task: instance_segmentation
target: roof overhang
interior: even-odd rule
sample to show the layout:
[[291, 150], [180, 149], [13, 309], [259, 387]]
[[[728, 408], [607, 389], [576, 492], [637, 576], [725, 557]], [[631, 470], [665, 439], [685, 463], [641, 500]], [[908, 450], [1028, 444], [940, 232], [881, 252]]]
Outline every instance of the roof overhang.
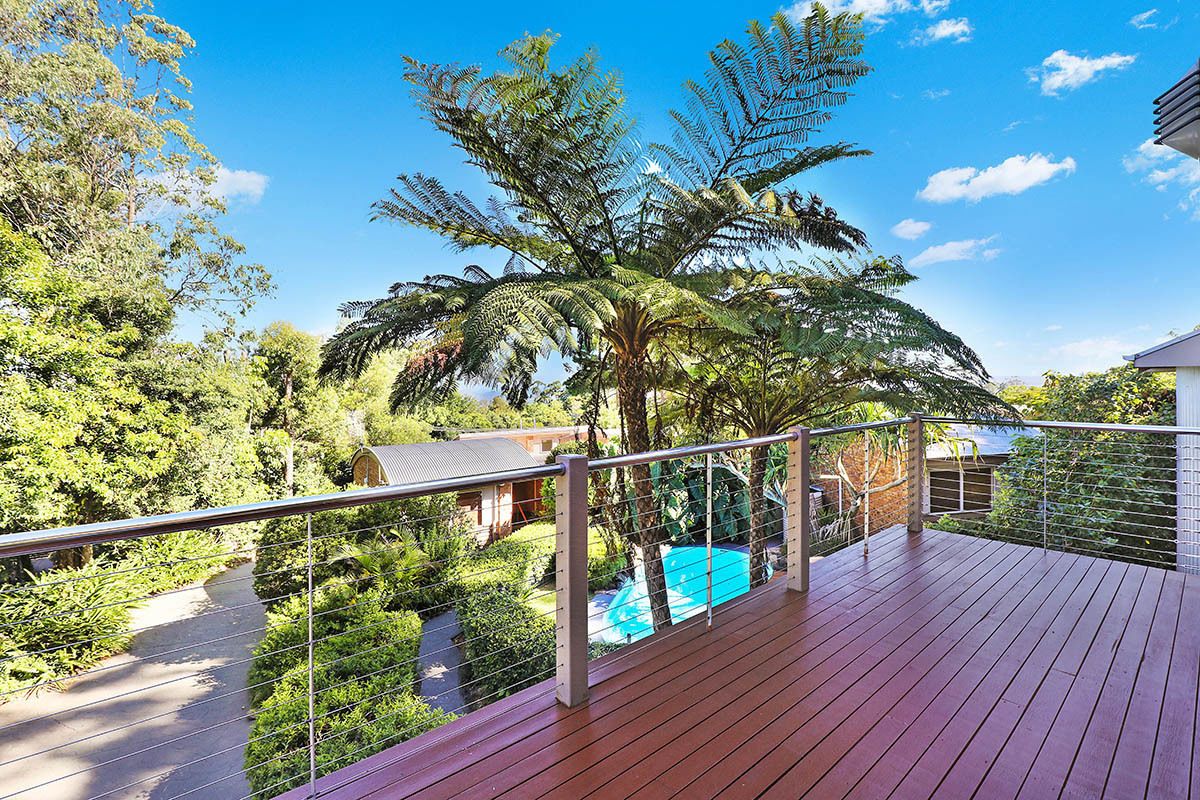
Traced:
[[1145, 371], [1169, 371], [1179, 367], [1200, 367], [1200, 329], [1159, 344], [1133, 355], [1125, 356], [1125, 360], [1132, 362], [1137, 369]]
[[1154, 100], [1155, 108], [1156, 144], [1165, 145], [1194, 158], [1200, 159], [1200, 61], [1186, 75], [1166, 92]]

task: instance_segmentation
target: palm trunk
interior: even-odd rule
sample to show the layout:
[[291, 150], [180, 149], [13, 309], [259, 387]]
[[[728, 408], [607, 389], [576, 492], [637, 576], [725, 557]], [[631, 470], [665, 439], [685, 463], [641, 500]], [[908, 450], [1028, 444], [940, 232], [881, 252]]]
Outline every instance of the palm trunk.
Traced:
[[[631, 466], [632, 488], [636, 505], [636, 522], [633, 539], [641, 551], [654, 630], [659, 632], [672, 624], [668, 600], [665, 573], [661, 557], [660, 541], [663, 530], [658, 523], [658, 511], [653, 495], [653, 488], [649, 466], [645, 464]], [[651, 449], [651, 445], [647, 415], [647, 394], [646, 353], [642, 351], [634, 353], [619, 353], [616, 359], [615, 372], [620, 408], [626, 429], [626, 450], [631, 453], [644, 452]]]
[[768, 448], [764, 446], [752, 448], [749, 483], [750, 528], [749, 537], [749, 567], [750, 587], [754, 588], [767, 582], [766, 556], [767, 526], [767, 516], [765, 488]]

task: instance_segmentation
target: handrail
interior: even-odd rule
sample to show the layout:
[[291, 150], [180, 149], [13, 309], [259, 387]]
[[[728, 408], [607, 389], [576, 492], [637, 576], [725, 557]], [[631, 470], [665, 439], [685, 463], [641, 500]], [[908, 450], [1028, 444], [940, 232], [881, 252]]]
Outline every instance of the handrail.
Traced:
[[98, 544], [155, 534], [192, 530], [367, 505], [375, 503], [478, 488], [495, 484], [554, 477], [563, 473], [562, 464], [550, 464], [478, 475], [360, 489], [356, 490], [189, 511], [10, 534], [0, 536], [0, 558], [27, 555], [54, 550]]
[[[0, 558], [28, 555], [54, 550], [100, 544], [149, 535], [200, 529], [367, 505], [379, 502], [473, 489], [495, 484], [556, 477], [565, 471], [560, 463], [490, 473], [406, 484], [383, 486], [311, 496], [291, 498], [17, 533], [0, 535]], [[788, 433], [623, 455], [589, 461], [588, 469], [593, 471], [724, 452], [793, 441], [796, 434]], [[811, 430], [812, 437], [880, 428], [906, 423], [912, 418], [904, 418]]]
[[969, 424], [995, 428], [1008, 427], [1020, 427], [1136, 433], [1189, 435], [1200, 435], [1200, 427], [1103, 423], [1085, 423], [1061, 421], [989, 419], [973, 419], [927, 416], [922, 419], [928, 423], [944, 424], [948, 423]]

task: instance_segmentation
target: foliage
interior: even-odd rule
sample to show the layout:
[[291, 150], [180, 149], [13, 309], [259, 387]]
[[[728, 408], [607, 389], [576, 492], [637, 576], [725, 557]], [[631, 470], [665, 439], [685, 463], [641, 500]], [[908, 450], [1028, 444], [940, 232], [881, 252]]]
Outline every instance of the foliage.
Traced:
[[[670, 113], [670, 143], [651, 146], [654, 159], [639, 165], [641, 149], [616, 75], [602, 71], [592, 52], [557, 70], [550, 65], [553, 35], [526, 36], [501, 52], [507, 67], [490, 74], [479, 68], [405, 61], [416, 103], [433, 125], [450, 137], [500, 194], [481, 204], [426, 175], [402, 174], [390, 197], [376, 204], [377, 215], [438, 233], [459, 250], [497, 249], [510, 257], [501, 275], [470, 265], [461, 277], [445, 275], [396, 284], [387, 298], [344, 305], [349, 322], [325, 347], [323, 372], [343, 376], [361, 373], [377, 353], [399, 347], [415, 348], [393, 384], [392, 399], [397, 409], [447, 399], [461, 380], [498, 387], [516, 407], [527, 402], [539, 358], [553, 350], [577, 361], [608, 361], [615, 379], [625, 445], [633, 452], [652, 448], [646, 403], [658, 350], [672, 331], [704, 324], [741, 334], [746, 325], [722, 303], [710, 274], [755, 251], [812, 246], [847, 252], [865, 244], [865, 236], [816, 197], [781, 185], [824, 163], [866, 154], [845, 143], [811, 147], [807, 141], [849, 96], [849, 88], [870, 69], [859, 59], [864, 41], [860, 17], [829, 14], [819, 6], [798, 24], [781, 12], [767, 25], [751, 23], [745, 46], [726, 40], [709, 55], [711, 66], [703, 81], [685, 84], [686, 110]], [[670, 624], [649, 469], [639, 464], [631, 469], [638, 523], [629, 529], [630, 543], [641, 548], [656, 630]]]
[[522, 595], [536, 586], [551, 572], [555, 553], [554, 527], [553, 523], [535, 523], [524, 527], [474, 554], [460, 564], [453, 577], [458, 595], [467, 598], [497, 589], [503, 589], [518, 596]]
[[[314, 708], [317, 718], [317, 774], [322, 776], [454, 720], [454, 715], [431, 707], [410, 692], [396, 689], [387, 680], [361, 680], [323, 689]], [[309, 779], [306, 672], [297, 671], [290, 674], [272, 696], [269, 709], [256, 716], [245, 755], [245, 766], [251, 791], [271, 794], [304, 785]]]
[[541, 615], [506, 588], [481, 590], [468, 593], [457, 603], [458, 617], [462, 629], [465, 681], [479, 700], [491, 702], [509, 695], [551, 676], [555, 667], [555, 626], [553, 615]]
[[[325, 665], [331, 679], [367, 676], [384, 666], [392, 666], [389, 672], [396, 686], [410, 686], [416, 677], [414, 662], [419, 647], [421, 624], [417, 614], [408, 610], [388, 611], [380, 593], [333, 581], [316, 589], [313, 599], [313, 635], [321, 656], [314, 655], [316, 663]], [[289, 599], [268, 613], [268, 631], [256, 647], [248, 680], [253, 705], [263, 704], [277, 681], [307, 659], [307, 599], [307, 595]]]
[[[992, 510], [983, 520], [957, 520], [952, 527], [961, 532], [1041, 546], [1043, 539], [1053, 548], [1099, 555], [1156, 566], [1172, 567], [1175, 563], [1174, 520], [1176, 501], [1174, 489], [1175, 441], [1162, 435], [1045, 429], [1040, 435], [1019, 436], [1009, 459], [1001, 470]], [[1048, 420], [1173, 425], [1175, 412], [1173, 384], [1168, 376], [1138, 372], [1131, 366], [1077, 376], [1049, 373], [1037, 401], [1037, 413]]]
[[[351, 546], [378, 551], [381, 538], [393, 542], [405, 542], [409, 536], [427, 556], [435, 539], [461, 543], [464, 535], [457, 520], [455, 498], [451, 495], [437, 495], [323, 512], [312, 515], [314, 581], [319, 584], [344, 574], [341, 558]], [[256, 594], [269, 604], [304, 591], [307, 584], [307, 522], [304, 517], [295, 516], [271, 520], [263, 526], [254, 570]], [[454, 548], [465, 550], [465, 544], [453, 544]]]
[[6, 621], [0, 631], [0, 659], [0, 691], [9, 691], [67, 677], [96, 663], [108, 655], [122, 651], [129, 642], [128, 629], [131, 608], [135, 607], [138, 589], [127, 575], [119, 574], [98, 559], [78, 569], [57, 571], [33, 577], [29, 583], [18, 586], [0, 586], [0, 619]]
[[225, 204], [214, 188], [222, 166], [191, 131], [190, 84], [180, 65], [195, 43], [185, 30], [153, 14], [150, 1], [14, 0], [0, 7], [0, 118], [0, 217], [36, 239], [60, 266], [70, 266], [80, 279], [99, 281], [118, 303], [151, 293], [158, 302], [205, 313], [228, 323], [271, 287], [269, 276], [260, 265], [243, 261], [244, 247], [217, 226]]
[[[323, 774], [352, 762], [342, 760], [353, 755], [354, 761], [444, 723], [453, 717], [430, 708], [413, 694], [417, 678], [416, 665], [421, 629], [419, 617], [412, 611], [383, 611], [378, 595], [335, 583], [319, 588], [314, 595], [314, 683], [319, 773]], [[255, 791], [270, 789], [275, 793], [304, 782], [308, 777], [307, 740], [308, 687], [307, 638], [307, 597], [290, 598], [268, 614], [269, 631], [256, 648], [249, 676], [252, 703], [257, 709], [245, 757], [249, 780]]]

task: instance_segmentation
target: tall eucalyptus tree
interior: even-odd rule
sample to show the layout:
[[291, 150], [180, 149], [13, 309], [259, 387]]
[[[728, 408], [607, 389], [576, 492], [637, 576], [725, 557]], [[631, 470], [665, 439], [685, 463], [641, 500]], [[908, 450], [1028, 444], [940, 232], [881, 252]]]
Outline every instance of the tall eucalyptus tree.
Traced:
[[[480, 203], [423, 173], [402, 174], [388, 198], [375, 204], [376, 216], [438, 233], [459, 251], [490, 249], [507, 253], [507, 266], [498, 276], [472, 264], [461, 277], [445, 275], [396, 284], [383, 299], [349, 303], [342, 308], [349, 322], [325, 347], [324, 373], [354, 375], [380, 350], [417, 346], [418, 352], [396, 378], [391, 399], [397, 407], [448, 393], [462, 379], [498, 386], [515, 405], [524, 399], [540, 358], [554, 351], [569, 357], [604, 347], [611, 355], [627, 451], [651, 448], [647, 403], [652, 353], [674, 329], [704, 325], [743, 335], [751, 330], [713, 295], [712, 270], [756, 251], [810, 246], [846, 253], [865, 245], [865, 236], [815, 196], [782, 185], [821, 164], [866, 153], [845, 143], [810, 146], [809, 139], [848, 98], [848, 89], [870, 69], [861, 59], [863, 36], [860, 18], [818, 10], [797, 24], [781, 13], [765, 24], [751, 23], [746, 42], [723, 41], [709, 55], [710, 65], [702, 82], [686, 82], [684, 110], [670, 111], [670, 142], [641, 147], [625, 107], [618, 75], [602, 71], [593, 51], [557, 70], [550, 65], [553, 35], [527, 36], [502, 51], [507, 67], [487, 74], [480, 67], [428, 64], [407, 58], [406, 75], [419, 108], [487, 178], [498, 194]], [[671, 624], [648, 467], [631, 470], [638, 521], [632, 539], [643, 555], [655, 629]]]

